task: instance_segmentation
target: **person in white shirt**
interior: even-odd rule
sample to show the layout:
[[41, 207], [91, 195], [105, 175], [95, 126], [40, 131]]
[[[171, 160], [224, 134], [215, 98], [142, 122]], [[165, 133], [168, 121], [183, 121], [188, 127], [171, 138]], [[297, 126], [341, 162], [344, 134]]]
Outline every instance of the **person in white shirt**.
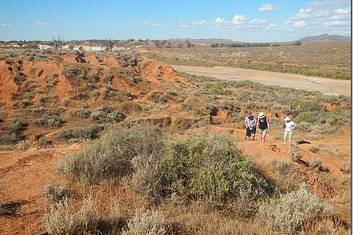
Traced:
[[257, 120], [255, 116], [253, 116], [252, 112], [249, 112], [249, 114], [245, 119], [245, 125], [246, 129], [245, 140], [250, 139], [252, 137], [253, 142], [255, 139], [256, 132], [256, 128]]
[[285, 127], [283, 139], [284, 140], [284, 144], [288, 144], [287, 143], [288, 140], [291, 145], [292, 143], [292, 139], [294, 131], [295, 127], [296, 129], [296, 124], [292, 121], [290, 117], [286, 116], [284, 120], [285, 120], [285, 124], [284, 128]]

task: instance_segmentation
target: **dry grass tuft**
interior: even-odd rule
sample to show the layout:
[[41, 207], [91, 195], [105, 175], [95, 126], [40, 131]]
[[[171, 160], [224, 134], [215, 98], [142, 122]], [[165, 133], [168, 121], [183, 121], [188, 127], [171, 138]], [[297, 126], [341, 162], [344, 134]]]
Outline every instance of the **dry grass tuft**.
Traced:
[[162, 235], [166, 234], [166, 229], [164, 225], [165, 220], [162, 214], [161, 214], [157, 211], [148, 211], [144, 212], [141, 210], [137, 210], [135, 216], [128, 221], [128, 229], [122, 232], [123, 235]]
[[303, 183], [297, 191], [292, 192], [283, 194], [278, 198], [272, 199], [268, 202], [262, 205], [259, 209], [258, 217], [274, 231], [282, 233], [296, 233], [302, 231], [304, 225], [320, 217], [331, 215], [332, 209], [330, 206], [314, 195], [310, 193]]

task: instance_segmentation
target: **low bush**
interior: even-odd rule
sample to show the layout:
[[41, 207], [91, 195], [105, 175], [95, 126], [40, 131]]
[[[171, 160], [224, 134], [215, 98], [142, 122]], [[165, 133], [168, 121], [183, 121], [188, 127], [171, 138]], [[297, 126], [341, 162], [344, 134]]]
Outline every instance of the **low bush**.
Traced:
[[147, 194], [152, 201], [159, 201], [164, 198], [174, 195], [185, 200], [195, 200], [199, 199], [207, 202], [211, 205], [223, 207], [227, 204], [232, 204], [240, 207], [246, 204], [246, 207], [241, 207], [246, 211], [241, 211], [247, 216], [254, 213], [252, 206], [256, 200], [272, 192], [272, 188], [262, 176], [256, 172], [244, 158], [242, 152], [235, 147], [230, 139], [223, 136], [209, 135], [204, 135], [200, 136], [192, 136], [186, 140], [176, 140], [170, 139], [164, 142], [164, 153], [156, 156], [147, 156], [143, 155], [139, 158], [134, 159], [135, 173], [131, 182], [134, 189], [141, 193]]
[[91, 114], [92, 121], [98, 123], [117, 123], [123, 121], [126, 117], [124, 114], [118, 111], [111, 107], [103, 107], [99, 109]]
[[53, 202], [57, 203], [68, 199], [74, 196], [74, 192], [64, 186], [48, 185], [44, 188], [43, 193], [43, 195], [52, 202]]
[[79, 108], [81, 109], [76, 109], [72, 111], [71, 110], [71, 115], [74, 117], [89, 118], [91, 114], [91, 111], [89, 109], [83, 108]]
[[294, 190], [297, 190], [299, 185], [305, 181], [305, 178], [301, 175], [298, 172], [295, 167], [292, 163], [276, 159], [270, 162], [273, 169], [274, 176], [273, 176], [277, 186], [282, 192], [286, 192]]
[[345, 110], [338, 108], [333, 110], [325, 112], [323, 111], [306, 111], [299, 113], [295, 118], [296, 123], [307, 122], [311, 124], [320, 124], [327, 123], [331, 125], [338, 125], [348, 123], [350, 122], [350, 114], [349, 110]]
[[144, 212], [141, 210], [137, 210], [134, 217], [132, 218], [128, 221], [127, 230], [123, 231], [122, 235], [147, 235], [145, 234], [154, 235], [162, 235], [166, 234], [166, 229], [164, 225], [165, 220], [162, 214], [161, 214], [157, 211], [148, 211]]
[[288, 150], [288, 155], [293, 162], [295, 162], [299, 161], [302, 157], [300, 153], [299, 154], [299, 150], [298, 147], [294, 146], [292, 147]]
[[320, 217], [331, 214], [331, 207], [320, 199], [314, 195], [310, 193], [303, 183], [298, 190], [284, 194], [280, 195], [279, 198], [270, 199], [267, 203], [263, 204], [259, 209], [258, 217], [274, 231], [276, 232], [294, 234], [302, 231], [304, 225], [311, 222]]
[[44, 137], [40, 138], [38, 141], [38, 145], [45, 148], [49, 147], [53, 145], [53, 141], [48, 139]]
[[44, 114], [39, 118], [36, 120], [35, 121], [35, 125], [39, 127], [56, 128], [57, 128], [61, 127], [64, 122], [61, 118], [59, 114], [55, 113], [51, 113], [47, 114]]
[[27, 125], [28, 124], [20, 120], [14, 120], [6, 129], [1, 132], [0, 133], [0, 143], [1, 145], [10, 144], [16, 144], [23, 140], [24, 140], [25, 136], [22, 135], [22, 132], [26, 129]]
[[98, 133], [103, 130], [103, 127], [99, 126], [92, 126], [94, 127], [82, 128], [76, 128], [64, 130], [59, 133], [59, 136], [62, 140], [67, 141], [72, 140], [70, 139], [75, 139], [92, 140], [97, 138], [98, 137]]
[[328, 168], [324, 166], [320, 160], [316, 158], [311, 158], [308, 163], [310, 168], [318, 171], [328, 171]]
[[311, 148], [310, 146], [308, 150], [313, 153], [319, 153], [320, 151], [320, 147], [316, 146], [311, 146]]
[[321, 105], [320, 106], [320, 101], [316, 100], [312, 100], [308, 101], [297, 101], [292, 107], [294, 117], [300, 113], [304, 112], [308, 112], [323, 111]]
[[92, 234], [92, 232], [96, 231], [96, 224], [91, 222], [96, 221], [96, 211], [94, 201], [90, 198], [84, 199], [81, 204], [80, 208], [76, 210], [70, 206], [69, 201], [66, 197], [65, 199], [59, 202], [50, 205], [48, 211], [44, 214], [43, 221], [44, 226], [48, 234], [65, 234], [69, 235], [80, 234]]
[[162, 135], [159, 129], [150, 129], [142, 127], [134, 127], [130, 129], [120, 128], [111, 130], [104, 135], [96, 142], [92, 145], [78, 153], [66, 155], [58, 170], [64, 175], [74, 180], [88, 181], [90, 183], [97, 183], [103, 180], [115, 180], [128, 175], [131, 175], [133, 171], [131, 161], [135, 156], [142, 155], [148, 156], [160, 151], [162, 144]]

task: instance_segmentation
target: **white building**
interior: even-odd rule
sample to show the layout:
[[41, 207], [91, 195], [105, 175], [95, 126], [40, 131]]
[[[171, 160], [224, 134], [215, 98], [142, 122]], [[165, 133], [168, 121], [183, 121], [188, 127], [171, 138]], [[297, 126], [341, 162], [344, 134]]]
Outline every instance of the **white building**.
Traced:
[[44, 50], [53, 49], [53, 46], [43, 44], [39, 44], [38, 46], [40, 50]]

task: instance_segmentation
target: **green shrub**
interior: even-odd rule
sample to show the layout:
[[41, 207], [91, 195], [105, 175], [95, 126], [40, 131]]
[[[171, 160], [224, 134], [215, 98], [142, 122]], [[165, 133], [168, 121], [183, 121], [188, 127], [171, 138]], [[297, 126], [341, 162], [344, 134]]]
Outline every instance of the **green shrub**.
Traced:
[[258, 215], [261, 220], [266, 224], [274, 231], [284, 233], [294, 234], [301, 231], [304, 225], [322, 216], [329, 215], [331, 214], [331, 207], [319, 198], [309, 192], [303, 183], [296, 192], [294, 191], [289, 193], [283, 194], [278, 198], [271, 199], [260, 207]]
[[294, 111], [293, 115], [298, 115], [299, 113], [306, 112], [323, 111], [321, 105], [320, 106], [320, 101], [316, 100], [312, 100], [308, 101], [298, 101], [294, 104], [292, 108]]
[[57, 128], [61, 127], [64, 122], [61, 118], [59, 114], [55, 113], [48, 113], [50, 114], [45, 115], [47, 114], [42, 115], [41, 117], [36, 120], [35, 121], [35, 125], [39, 127], [56, 128]]
[[131, 160], [138, 155], [150, 155], [160, 151], [162, 138], [161, 132], [157, 129], [149, 129], [142, 127], [135, 127], [130, 129], [122, 128], [114, 129], [108, 132], [92, 145], [78, 153], [66, 155], [63, 161], [59, 167], [59, 172], [74, 180], [88, 181], [90, 183], [97, 183], [103, 180], [114, 180], [129, 175], [131, 175], [133, 170]]
[[64, 130], [59, 133], [59, 136], [62, 140], [67, 141], [72, 140], [70, 139], [75, 139], [92, 140], [97, 138], [98, 137], [98, 133], [103, 130], [103, 127], [97, 126], [92, 126], [94, 127], [84, 128], [76, 128]]
[[272, 190], [271, 186], [255, 171], [243, 157], [243, 155], [233, 144], [231, 140], [223, 136], [209, 135], [203, 136], [192, 136], [186, 140], [176, 140], [170, 139], [164, 142], [164, 150], [163, 154], [152, 156], [142, 155], [134, 159], [134, 166], [135, 172], [131, 182], [134, 189], [141, 193], [147, 194], [152, 201], [159, 201], [164, 198], [174, 195], [189, 200], [201, 199], [213, 205], [224, 206], [223, 202], [232, 202], [238, 206], [248, 204], [244, 207], [245, 213], [253, 213], [252, 203]]
[[296, 123], [307, 122], [313, 124], [317, 124], [322, 125], [322, 123], [326, 123], [332, 125], [338, 125], [348, 123], [350, 122], [350, 115], [349, 110], [345, 110], [341, 109], [338, 108], [327, 112], [321, 111], [305, 111], [298, 114], [295, 118]]
[[98, 123], [115, 123], [123, 121], [126, 117], [123, 113], [119, 112], [111, 107], [103, 107], [91, 114], [92, 121]]
[[[250, 187], [255, 183], [255, 177], [251, 170], [248, 162], [244, 158], [242, 153], [233, 144], [231, 140], [223, 136], [209, 135], [207, 136], [193, 136], [186, 141], [170, 140], [166, 144], [165, 155], [161, 162], [161, 178], [164, 193], [171, 195], [173, 193], [190, 198], [199, 198], [204, 199], [210, 202], [224, 201], [233, 197], [236, 197], [239, 193], [239, 187], [246, 185]], [[256, 195], [258, 189], [254, 189]]]

